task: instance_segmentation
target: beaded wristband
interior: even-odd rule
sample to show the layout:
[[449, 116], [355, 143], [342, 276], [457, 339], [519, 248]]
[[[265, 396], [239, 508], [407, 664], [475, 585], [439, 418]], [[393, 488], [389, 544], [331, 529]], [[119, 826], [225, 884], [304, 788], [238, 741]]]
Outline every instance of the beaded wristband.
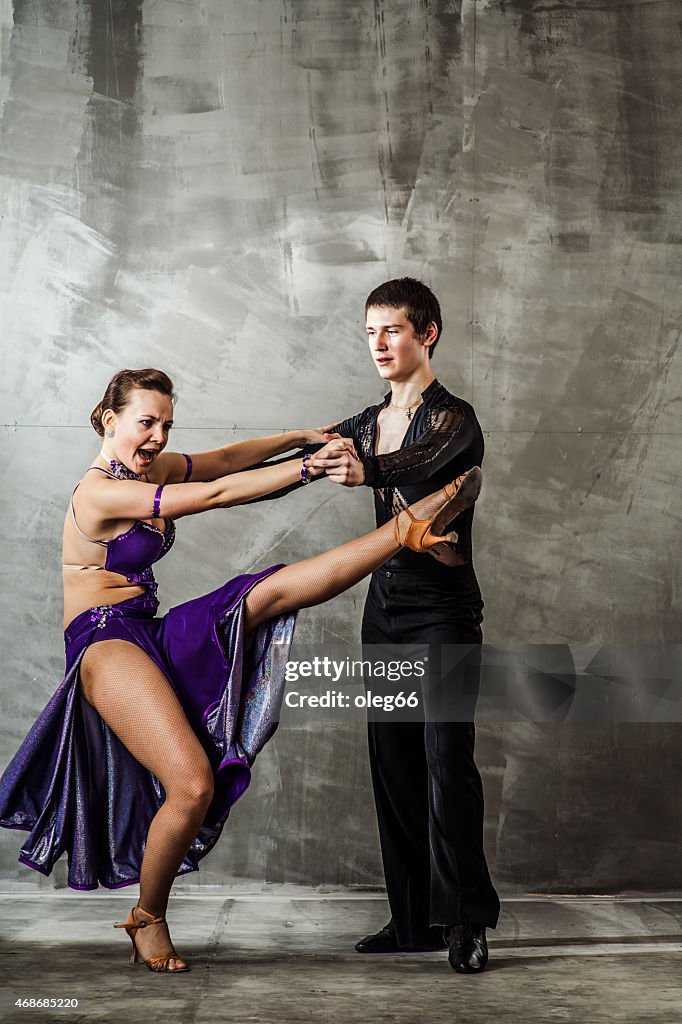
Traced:
[[310, 454], [306, 453], [303, 457], [302, 463], [301, 474], [301, 479], [304, 484], [307, 484], [312, 480], [308, 473], [307, 462], [310, 458]]
[[156, 491], [153, 504], [153, 509], [152, 518], [160, 518], [160, 507], [161, 495], [164, 485], [159, 485]]
[[187, 466], [187, 470], [183, 480], [183, 482], [187, 482], [191, 476], [192, 470], [192, 460], [190, 456], [183, 453], [186, 460]]

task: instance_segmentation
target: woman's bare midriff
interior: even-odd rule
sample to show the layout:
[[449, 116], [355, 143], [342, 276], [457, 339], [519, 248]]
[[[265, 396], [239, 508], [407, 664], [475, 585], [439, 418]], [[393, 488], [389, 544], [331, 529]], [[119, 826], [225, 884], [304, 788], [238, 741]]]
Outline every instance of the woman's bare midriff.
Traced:
[[113, 605], [135, 596], [143, 594], [147, 588], [137, 584], [128, 584], [123, 576], [111, 571], [88, 568], [83, 570], [66, 570], [62, 572], [64, 589], [64, 609], [63, 626], [64, 630], [81, 613], [93, 607], [105, 605]]
[[[93, 557], [105, 559], [105, 550], [83, 540], [75, 531], [70, 513], [66, 513], [64, 522], [62, 553], [62, 564], [86, 564], [85, 568], [62, 570], [64, 603], [63, 626], [64, 630], [81, 613], [93, 607], [116, 604], [144, 593], [148, 588], [138, 584], [130, 584], [122, 574], [88, 564]], [[110, 540], [127, 532], [134, 526], [136, 519], [107, 522], [106, 536], [102, 537], [102, 528], [96, 523], [92, 524], [86, 520], [85, 529], [95, 531], [93, 535], [103, 540]], [[162, 532], [166, 525], [163, 519], [143, 520]], [[86, 510], [82, 509], [77, 513], [82, 520]]]

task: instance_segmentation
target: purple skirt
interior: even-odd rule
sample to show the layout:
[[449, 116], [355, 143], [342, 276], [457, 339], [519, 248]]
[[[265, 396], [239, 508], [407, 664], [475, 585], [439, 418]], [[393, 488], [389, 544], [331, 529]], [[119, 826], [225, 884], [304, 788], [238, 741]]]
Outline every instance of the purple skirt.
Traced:
[[214, 796], [202, 825], [176, 874], [198, 870], [198, 863], [216, 844], [231, 808], [248, 787], [254, 758], [277, 728], [285, 682], [285, 670], [297, 614], [290, 613], [266, 620], [247, 638], [244, 634], [244, 597], [255, 584], [281, 567], [277, 564], [257, 574], [237, 576], [214, 591], [171, 609], [163, 617], [154, 617], [159, 604], [150, 592], [114, 605], [88, 609], [73, 620], [65, 631], [66, 673], [62, 683], [39, 716], [0, 780], [0, 826], [29, 831], [18, 860], [48, 876], [64, 851], [68, 856], [68, 885], [75, 889], [115, 888], [138, 882], [149, 824], [166, 797], [161, 782], [132, 755], [83, 696], [79, 684], [79, 665], [84, 652], [91, 643], [111, 639], [126, 639], [144, 650], [167, 676], [213, 768]]

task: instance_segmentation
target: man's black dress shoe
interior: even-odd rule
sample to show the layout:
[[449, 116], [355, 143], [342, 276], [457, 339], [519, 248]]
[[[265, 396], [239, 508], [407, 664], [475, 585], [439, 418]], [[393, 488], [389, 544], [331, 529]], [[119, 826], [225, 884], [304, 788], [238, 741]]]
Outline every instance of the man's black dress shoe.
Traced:
[[367, 936], [356, 943], [355, 950], [361, 953], [389, 953], [398, 952], [399, 950], [395, 934], [390, 926], [386, 926], [378, 932]]
[[362, 953], [375, 953], [384, 954], [402, 952], [430, 952], [443, 949], [446, 945], [445, 941], [437, 945], [428, 945], [412, 947], [399, 947], [394, 930], [389, 924], [378, 932], [367, 936], [360, 940], [355, 946], [356, 951]]
[[447, 942], [449, 950], [448, 958], [452, 969], [460, 973], [479, 973], [484, 969], [488, 960], [488, 951], [486, 937], [486, 927], [480, 924], [467, 922], [444, 929], [444, 936]]

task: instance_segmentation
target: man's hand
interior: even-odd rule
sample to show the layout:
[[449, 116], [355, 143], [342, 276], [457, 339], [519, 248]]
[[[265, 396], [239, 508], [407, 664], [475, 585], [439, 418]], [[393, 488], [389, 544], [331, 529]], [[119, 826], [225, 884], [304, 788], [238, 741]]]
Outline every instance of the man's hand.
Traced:
[[442, 543], [435, 545], [429, 549], [428, 554], [444, 565], [452, 567], [466, 564], [464, 559], [458, 554], [450, 543]]
[[309, 465], [316, 469], [320, 469], [325, 472], [331, 481], [346, 486], [357, 486], [363, 483], [365, 478], [364, 468], [355, 450], [352, 439], [342, 437], [335, 433], [325, 432], [324, 437], [328, 444], [311, 458]]

